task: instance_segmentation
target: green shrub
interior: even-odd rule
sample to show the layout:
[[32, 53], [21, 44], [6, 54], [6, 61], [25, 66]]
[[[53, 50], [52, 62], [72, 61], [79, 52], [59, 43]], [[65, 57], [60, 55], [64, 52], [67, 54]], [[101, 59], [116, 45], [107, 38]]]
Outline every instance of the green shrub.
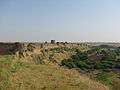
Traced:
[[88, 58], [87, 54], [78, 50], [76, 50], [76, 54], [71, 57], [73, 59], [78, 61], [78, 60], [82, 61], [80, 60], [87, 60]]
[[83, 70], [91, 68], [89, 67], [91, 66], [84, 61], [77, 61], [76, 63], [75, 61], [75, 65], [79, 68]]
[[56, 47], [58, 48], [53, 48], [49, 50], [52, 51], [55, 53], [61, 53], [65, 51], [70, 52], [75, 52], [76, 50], [76, 48], [72, 48], [64, 47]]
[[53, 48], [49, 50], [55, 52], [53, 53], [58, 53], [63, 52], [63, 49], [59, 48]]
[[85, 70], [85, 69], [89, 69], [90, 67], [89, 63], [88, 65], [88, 61], [87, 58], [88, 60], [87, 54], [84, 53], [78, 50], [76, 50], [76, 54], [71, 57], [71, 59], [66, 59], [61, 62], [62, 65], [66, 66], [71, 69], [72, 68], [79, 68]]
[[[82, 52], [77, 49], [76, 49], [75, 53], [76, 51], [75, 55], [72, 55], [70, 59], [66, 59], [61, 62], [62, 65], [67, 67], [71, 69], [72, 68], [78, 68], [84, 70], [82, 71], [86, 71], [86, 70], [90, 72], [84, 72], [87, 73], [93, 80], [93, 78], [98, 80], [104, 84], [109, 86], [112, 87], [116, 87], [112, 90], [119, 90], [119, 84], [115, 84], [113, 83], [115, 82], [116, 83], [117, 82], [118, 83], [120, 83], [120, 81], [118, 80], [116, 82], [114, 81], [114, 79], [118, 78], [117, 77], [116, 75], [113, 74], [116, 74], [115, 71], [113, 70], [117, 69], [120, 70], [120, 57], [117, 50], [117, 52], [114, 51], [114, 49], [106, 48], [94, 48], [93, 50], [86, 52]], [[100, 55], [104, 57], [100, 60], [93, 60], [95, 61], [89, 60], [89, 57], [87, 56], [92, 54], [96, 55]], [[92, 73], [97, 70], [98, 72], [96, 73]], [[112, 74], [114, 75], [114, 76], [110, 75]]]
[[108, 74], [110, 73], [103, 72], [101, 73], [99, 73], [96, 78], [97, 78], [97, 80], [101, 81], [103, 84], [108, 85], [112, 85], [112, 79], [111, 75]]
[[61, 64], [67, 66], [69, 69], [76, 68], [76, 66], [72, 60], [70, 59], [67, 60], [67, 59], [63, 60], [62, 60]]
[[102, 61], [98, 63], [97, 63], [95, 67], [97, 68], [95, 69], [104, 69], [102, 70], [108, 69], [112, 69], [113, 65], [114, 65], [113, 61], [107, 60], [103, 60], [105, 61]]

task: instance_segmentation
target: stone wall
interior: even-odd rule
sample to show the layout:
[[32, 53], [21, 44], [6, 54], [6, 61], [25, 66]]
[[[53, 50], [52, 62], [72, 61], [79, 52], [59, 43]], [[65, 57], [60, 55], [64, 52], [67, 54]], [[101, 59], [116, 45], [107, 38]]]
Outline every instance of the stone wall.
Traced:
[[20, 48], [21, 50], [22, 44], [18, 43], [2, 43], [1, 41], [0, 46], [0, 55], [8, 55], [15, 54], [15, 52], [17, 52]]

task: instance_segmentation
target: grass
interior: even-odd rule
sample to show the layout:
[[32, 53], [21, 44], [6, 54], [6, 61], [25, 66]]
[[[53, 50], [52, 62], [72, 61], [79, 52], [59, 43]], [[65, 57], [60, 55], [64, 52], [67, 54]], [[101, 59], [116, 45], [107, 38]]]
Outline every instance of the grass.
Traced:
[[106, 85], [112, 85], [113, 81], [112, 83], [112, 75], [108, 74], [110, 73], [103, 72], [99, 74], [98, 74], [96, 78], [100, 81]]
[[36, 56], [34, 59], [36, 60], [37, 58], [38, 63], [36, 64], [26, 64], [22, 62], [19, 60], [15, 60], [13, 56], [0, 56], [0, 90], [109, 90], [105, 86], [97, 82], [90, 79], [85, 76], [80, 75], [80, 73], [75, 70], [71, 70], [56, 66], [56, 65], [43, 64], [39, 64], [39, 60], [41, 60], [40, 58]]
[[8, 55], [4, 55], [6, 56], [0, 56], [0, 90], [4, 90], [10, 85], [10, 81], [9, 78], [11, 74], [11, 73], [10, 69], [13, 57]]
[[0, 90], [5, 90], [11, 85], [10, 78], [11, 77], [13, 73], [17, 72], [23, 65], [22, 62], [16, 61], [15, 63], [14, 60], [14, 56], [10, 55], [2, 55], [4, 56], [0, 56]]
[[29, 65], [29, 67], [22, 69], [15, 73], [11, 78], [11, 83], [12, 81], [11, 87], [8, 87], [12, 90], [18, 90], [16, 89], [21, 90], [102, 90], [104, 88], [106, 90], [103, 85], [91, 80], [88, 78], [80, 75], [77, 71], [73, 70], [66, 69], [57, 67], [58, 66], [46, 65]]
[[113, 81], [112, 90], [120, 90], [120, 79], [116, 79], [114, 80]]

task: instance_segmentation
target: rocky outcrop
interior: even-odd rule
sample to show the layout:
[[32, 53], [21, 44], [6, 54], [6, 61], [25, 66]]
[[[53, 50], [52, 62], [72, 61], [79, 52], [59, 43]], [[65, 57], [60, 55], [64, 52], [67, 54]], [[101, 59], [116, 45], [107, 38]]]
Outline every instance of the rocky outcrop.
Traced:
[[16, 43], [18, 42], [14, 43], [0, 43], [0, 55], [8, 55], [15, 54], [15, 52], [19, 51], [22, 47], [23, 45], [20, 43]]

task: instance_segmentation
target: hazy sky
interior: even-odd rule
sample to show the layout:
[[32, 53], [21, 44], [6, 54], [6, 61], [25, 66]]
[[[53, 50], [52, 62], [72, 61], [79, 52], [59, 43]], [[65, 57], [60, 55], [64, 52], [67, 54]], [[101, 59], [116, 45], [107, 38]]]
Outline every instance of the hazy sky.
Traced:
[[120, 41], [120, 0], [0, 0], [0, 41], [47, 41], [53, 39], [61, 41], [107, 41], [105, 42], [114, 41]]

